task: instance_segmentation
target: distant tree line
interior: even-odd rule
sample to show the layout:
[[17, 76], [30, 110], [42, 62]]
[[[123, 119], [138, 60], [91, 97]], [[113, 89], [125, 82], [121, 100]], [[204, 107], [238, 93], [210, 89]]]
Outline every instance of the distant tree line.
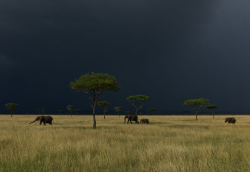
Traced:
[[[96, 107], [99, 106], [101, 107], [103, 111], [104, 119], [110, 104], [108, 101], [99, 100], [99, 96], [109, 91], [113, 92], [117, 92], [122, 88], [118, 86], [118, 83], [115, 77], [108, 74], [102, 73], [97, 73], [91, 72], [91, 74], [87, 74], [83, 75], [79, 78], [69, 84], [72, 90], [84, 92], [84, 93], [89, 95], [89, 98], [93, 101], [90, 104], [92, 108], [93, 118], [93, 128], [96, 129], [96, 121], [95, 117], [96, 113]], [[183, 104], [191, 107], [194, 111], [196, 116], [196, 120], [201, 107], [204, 106], [208, 109], [210, 109], [212, 113], [214, 119], [214, 109], [219, 107], [215, 105], [210, 105], [209, 100], [204, 98], [200, 98], [198, 99], [194, 99], [186, 100]], [[131, 95], [126, 98], [131, 105], [135, 108], [135, 115], [138, 115], [138, 110], [142, 108], [146, 101], [150, 100], [150, 97], [145, 95]], [[9, 109], [11, 113], [11, 117], [13, 116], [13, 112], [18, 106], [18, 104], [12, 103], [8, 103], [4, 105]], [[74, 105], [68, 105], [67, 108], [68, 112], [70, 112], [71, 118], [73, 114], [73, 109], [77, 115], [80, 109], [74, 109]], [[124, 108], [121, 106], [115, 106], [115, 110], [120, 118], [120, 111]], [[153, 108], [148, 110], [154, 114], [159, 109]], [[38, 113], [43, 112], [41, 113], [45, 114], [45, 109], [37, 109]], [[58, 110], [59, 113], [62, 114], [63, 110]], [[130, 111], [126, 111], [127, 114], [130, 114]]]

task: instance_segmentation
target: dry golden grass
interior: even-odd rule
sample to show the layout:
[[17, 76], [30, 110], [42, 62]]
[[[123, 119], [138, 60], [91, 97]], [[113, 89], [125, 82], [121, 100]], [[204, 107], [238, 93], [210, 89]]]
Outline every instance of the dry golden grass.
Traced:
[[224, 118], [230, 116], [215, 116], [214, 120], [209, 116], [198, 116], [198, 121], [195, 120], [195, 116], [139, 116], [139, 118], [148, 118], [151, 124], [123, 124], [123, 116], [106, 116], [105, 120], [100, 116], [96, 116], [97, 122], [97, 129], [92, 129], [92, 116], [62, 116], [52, 115], [55, 121], [53, 125], [40, 126], [38, 121], [32, 124], [27, 124], [34, 120], [36, 116], [20, 115], [14, 115], [11, 119], [10, 115], [0, 115], [0, 171], [10, 171], [27, 172], [31, 171], [62, 172], [76, 171], [93, 172], [101, 171], [108, 172], [130, 171], [137, 172], [206, 172], [238, 172], [249, 171], [250, 167], [250, 139], [249, 135], [250, 131], [250, 116], [235, 116], [237, 121], [236, 125], [224, 123]]

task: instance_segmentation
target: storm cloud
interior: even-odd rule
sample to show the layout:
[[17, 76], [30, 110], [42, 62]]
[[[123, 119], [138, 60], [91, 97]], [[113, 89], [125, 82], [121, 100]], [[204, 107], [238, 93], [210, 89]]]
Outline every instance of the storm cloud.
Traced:
[[88, 97], [82, 93], [77, 93], [69, 88], [69, 82], [75, 80], [85, 73], [94, 72], [104, 72], [116, 77], [122, 88], [118, 93], [105, 93], [101, 98], [111, 102], [110, 112], [113, 106], [122, 106], [126, 109], [133, 111], [132, 106], [125, 100], [128, 95], [143, 94], [150, 96], [151, 100], [145, 104], [144, 111], [154, 107], [162, 112], [177, 113], [191, 109], [182, 105], [186, 99], [203, 97], [210, 99], [211, 103], [219, 106], [218, 112], [248, 113], [250, 109], [249, 94], [250, 83], [248, 73], [250, 61], [249, 54], [250, 34], [248, 1], [235, 2], [231, 0], [227, 1], [215, 1], [195, 0], [191, 2], [186, 1], [162, 0], [152, 1], [146, 0], [130, 1], [74, 0], [48, 1], [28, 0], [21, 2], [17, 0], [2, 0], [0, 4], [0, 57], [1, 77], [4, 84], [0, 86], [2, 94], [0, 102], [0, 113], [8, 113], [3, 104], [10, 102], [19, 103], [17, 112], [24, 113], [34, 113], [36, 109], [43, 108], [53, 113], [60, 109], [66, 109], [67, 104], [73, 104], [81, 110], [91, 110]]

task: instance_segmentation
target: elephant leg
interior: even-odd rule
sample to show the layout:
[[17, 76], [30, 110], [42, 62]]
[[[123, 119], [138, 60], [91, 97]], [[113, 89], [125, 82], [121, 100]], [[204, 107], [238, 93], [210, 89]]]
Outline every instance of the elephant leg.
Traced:
[[42, 123], [42, 121], [40, 121], [40, 126]]

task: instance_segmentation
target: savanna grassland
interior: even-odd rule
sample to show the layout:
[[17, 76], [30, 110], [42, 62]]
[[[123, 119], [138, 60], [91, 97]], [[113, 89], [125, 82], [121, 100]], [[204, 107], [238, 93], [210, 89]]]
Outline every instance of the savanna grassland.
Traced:
[[35, 119], [36, 115], [14, 115], [11, 119], [10, 115], [0, 115], [0, 171], [3, 172], [46, 172], [67, 172], [71, 171], [78, 172], [123, 172], [127, 171], [132, 172], [243, 172], [250, 171], [250, 116], [234, 116], [237, 121], [236, 125], [224, 123], [225, 117], [231, 117], [231, 115], [225, 116], [215, 116], [214, 120], [209, 116], [198, 116], [198, 121], [195, 120], [195, 116], [139, 116], [139, 119], [146, 118], [150, 119], [150, 124], [123, 124], [123, 116], [106, 116], [106, 120], [101, 116], [96, 116], [97, 122], [97, 129], [92, 129], [92, 116], [66, 116], [52, 115], [55, 123], [52, 125], [40, 126], [38, 121], [32, 124], [27, 124]]

